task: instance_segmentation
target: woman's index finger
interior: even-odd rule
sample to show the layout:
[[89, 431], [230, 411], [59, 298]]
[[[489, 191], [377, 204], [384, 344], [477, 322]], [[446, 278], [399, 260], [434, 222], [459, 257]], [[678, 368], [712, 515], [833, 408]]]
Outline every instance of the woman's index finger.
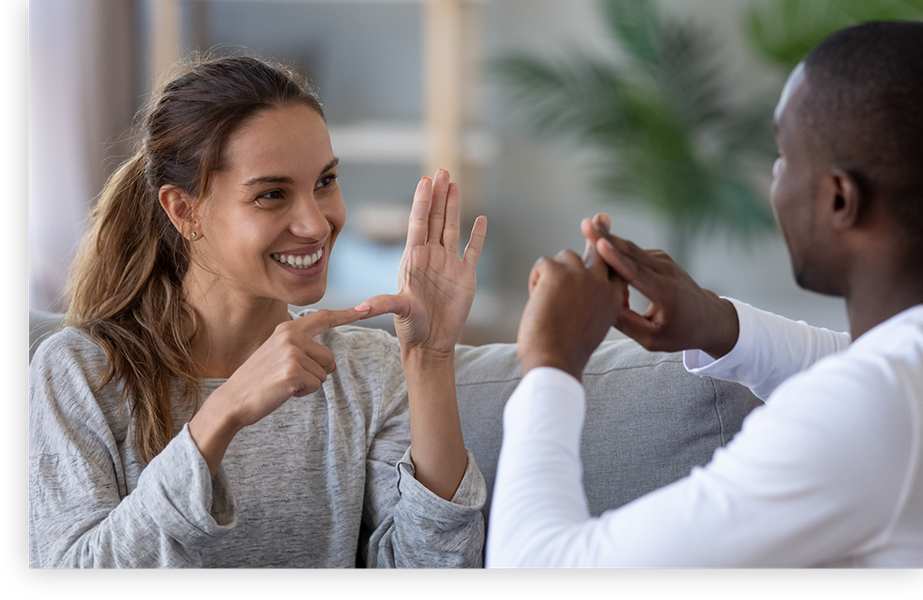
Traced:
[[366, 305], [360, 305], [357, 307], [340, 310], [333, 310], [323, 309], [308, 313], [298, 319], [298, 325], [307, 337], [312, 338], [325, 332], [335, 327], [356, 322], [368, 315], [370, 307]]

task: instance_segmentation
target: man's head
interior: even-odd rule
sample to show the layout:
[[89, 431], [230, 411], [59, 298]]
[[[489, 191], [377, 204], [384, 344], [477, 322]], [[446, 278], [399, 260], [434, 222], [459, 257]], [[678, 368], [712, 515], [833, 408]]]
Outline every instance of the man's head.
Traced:
[[884, 215], [907, 251], [920, 253], [923, 248], [923, 23], [873, 22], [838, 31], [810, 52], [789, 78], [775, 113], [780, 156], [774, 171], [773, 206], [791, 253], [796, 277], [802, 286], [826, 293], [843, 294], [844, 248], [837, 241], [837, 231], [867, 225], [870, 214]]

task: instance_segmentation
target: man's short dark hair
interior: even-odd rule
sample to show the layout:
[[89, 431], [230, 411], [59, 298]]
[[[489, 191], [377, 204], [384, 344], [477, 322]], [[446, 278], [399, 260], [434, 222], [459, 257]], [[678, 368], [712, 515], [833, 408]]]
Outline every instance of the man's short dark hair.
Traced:
[[869, 22], [842, 30], [830, 36], [808, 54], [804, 60], [809, 92], [800, 110], [801, 120], [831, 163], [853, 175], [868, 198], [885, 201], [888, 212], [910, 235], [916, 246], [923, 246], [923, 22]]

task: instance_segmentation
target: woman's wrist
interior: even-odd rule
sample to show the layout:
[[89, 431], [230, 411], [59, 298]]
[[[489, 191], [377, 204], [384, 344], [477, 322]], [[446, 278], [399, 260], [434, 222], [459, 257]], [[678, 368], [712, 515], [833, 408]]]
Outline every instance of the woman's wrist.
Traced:
[[449, 350], [434, 349], [420, 346], [412, 346], [408, 347], [402, 346], [401, 351], [402, 363], [405, 369], [410, 368], [415, 368], [428, 370], [435, 369], [454, 368], [455, 353], [454, 346]]
[[454, 348], [447, 352], [418, 347], [402, 348], [402, 362], [407, 385], [410, 409], [411, 452], [417, 480], [437, 495], [449, 501], [454, 495], [467, 467], [467, 454], [465, 450], [456, 400], [455, 381]]
[[189, 433], [200, 452], [207, 463], [212, 476], [214, 476], [228, 447], [235, 436], [243, 427], [233, 413], [226, 409], [227, 404], [221, 401], [221, 387], [208, 398], [189, 423]]

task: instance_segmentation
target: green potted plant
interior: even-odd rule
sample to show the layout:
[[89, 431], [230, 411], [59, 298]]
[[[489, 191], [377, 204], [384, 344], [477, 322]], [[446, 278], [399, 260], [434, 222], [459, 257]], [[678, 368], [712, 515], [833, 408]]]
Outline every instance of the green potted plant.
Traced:
[[574, 49], [552, 60], [520, 53], [503, 56], [493, 62], [491, 71], [510, 93], [515, 112], [530, 132], [555, 139], [568, 138], [596, 151], [595, 180], [602, 194], [613, 201], [639, 203], [663, 217], [671, 227], [668, 250], [677, 262], [686, 266], [689, 246], [695, 236], [720, 226], [744, 239], [774, 226], [765, 191], [757, 191], [747, 174], [755, 168], [769, 171], [775, 154], [771, 124], [772, 103], [766, 98], [732, 106], [718, 59], [721, 50], [707, 32], [693, 24], [663, 17], [652, 0], [600, 0], [599, 11], [612, 40], [612, 57], [599, 58]]
[[804, 57], [806, 53], [833, 32], [851, 25], [874, 20], [923, 20], [923, 0], [768, 0], [749, 4], [745, 11], [743, 21], [746, 38], [754, 50], [766, 58], [789, 71]]

